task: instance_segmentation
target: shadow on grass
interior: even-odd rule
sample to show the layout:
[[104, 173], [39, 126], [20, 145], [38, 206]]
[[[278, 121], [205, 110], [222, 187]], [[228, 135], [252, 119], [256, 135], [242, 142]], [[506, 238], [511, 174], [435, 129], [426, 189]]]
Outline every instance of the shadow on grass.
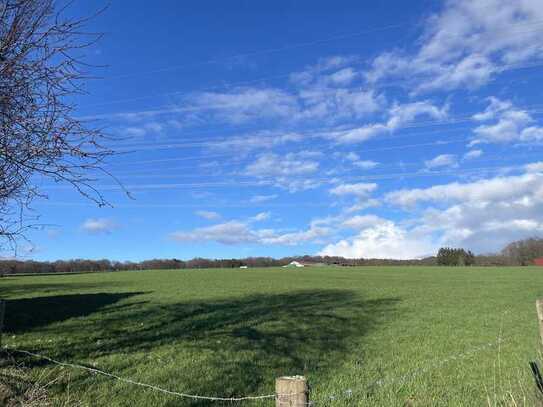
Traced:
[[[60, 292], [70, 292], [86, 290], [92, 290], [96, 291], [105, 288], [110, 289], [117, 286], [121, 286], [121, 282], [107, 282], [107, 284], [102, 282], [90, 282], [86, 283], [78, 282], [64, 282], [54, 283], [48, 282], [28, 283], [24, 283], [24, 277], [10, 277], [8, 278], [0, 279], [0, 298], [6, 298], [22, 296], [32, 293], [49, 294], [47, 293], [56, 294]], [[11, 281], [17, 280], [16, 285]], [[9, 282], [11, 284], [2, 284], [5, 282]]]
[[[349, 357], [363, 360], [365, 356], [360, 344], [362, 337], [396, 313], [397, 298], [365, 300], [348, 290], [306, 290], [281, 294], [263, 294], [217, 300], [184, 302], [172, 304], [140, 303], [128, 302], [101, 310], [105, 306], [138, 294], [88, 294], [31, 299], [13, 305], [25, 310], [18, 312], [31, 314], [33, 319], [21, 324], [11, 321], [12, 328], [20, 329], [50, 324], [51, 310], [56, 307], [63, 317], [51, 318], [55, 321], [77, 316], [85, 316], [95, 312], [91, 319], [75, 319], [48, 329], [48, 335], [57, 334], [70, 338], [70, 345], [59, 349], [44, 349], [61, 360], [78, 361], [107, 356], [124, 355], [110, 369], [122, 375], [125, 368], [131, 371], [145, 369], [147, 381], [180, 391], [206, 395], [237, 396], [273, 390], [273, 378], [283, 375], [304, 374], [322, 380]], [[213, 405], [207, 401], [185, 401], [180, 404], [178, 399], [166, 398], [156, 405], [181, 405], [202, 406]]]
[[76, 294], [40, 297], [10, 300], [6, 300], [6, 311], [4, 328], [4, 332], [17, 334], [40, 327], [67, 320], [71, 318], [83, 318], [97, 312], [122, 300], [143, 293], [96, 293], [92, 294]]

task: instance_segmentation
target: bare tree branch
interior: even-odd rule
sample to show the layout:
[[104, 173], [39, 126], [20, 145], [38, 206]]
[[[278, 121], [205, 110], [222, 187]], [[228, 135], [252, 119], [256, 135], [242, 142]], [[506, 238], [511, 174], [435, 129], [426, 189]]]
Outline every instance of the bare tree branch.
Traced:
[[85, 33], [83, 28], [88, 19], [64, 19], [62, 10], [56, 12], [53, 0], [0, 0], [0, 247], [13, 246], [35, 219], [30, 207], [34, 198], [47, 196], [36, 186], [36, 178], [40, 176], [71, 185], [80, 193], [100, 206], [108, 205], [102, 194], [93, 186], [94, 178], [88, 174], [99, 172], [109, 174], [103, 167], [104, 160], [115, 152], [103, 145], [106, 137], [102, 129], [94, 128], [74, 115], [74, 107], [67, 98], [83, 93], [82, 83], [88, 78], [82, 68], [86, 66], [75, 53], [94, 44], [102, 35]]

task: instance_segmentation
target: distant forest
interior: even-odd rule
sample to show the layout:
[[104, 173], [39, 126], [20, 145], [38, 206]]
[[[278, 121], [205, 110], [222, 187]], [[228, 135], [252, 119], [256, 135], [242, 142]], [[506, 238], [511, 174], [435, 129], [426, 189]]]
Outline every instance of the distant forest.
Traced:
[[230, 268], [238, 268], [242, 266], [253, 267], [274, 267], [286, 265], [293, 261], [297, 261], [309, 265], [364, 266], [394, 265], [417, 266], [423, 265], [468, 266], [525, 266], [534, 264], [534, 259], [543, 257], [543, 238], [532, 238], [514, 242], [508, 245], [499, 254], [485, 255], [473, 255], [470, 251], [459, 248], [442, 248], [435, 256], [414, 260], [374, 259], [347, 259], [342, 257], [328, 256], [295, 256], [276, 259], [268, 257], [252, 257], [241, 259], [215, 259], [195, 258], [190, 260], [168, 259], [155, 259], [138, 262], [122, 262], [107, 260], [88, 260], [84, 259], [62, 260], [51, 262], [43, 262], [31, 260], [22, 260], [10, 259], [0, 260], [0, 274], [70, 273], [79, 272], [99, 272], [129, 270], [164, 269]]

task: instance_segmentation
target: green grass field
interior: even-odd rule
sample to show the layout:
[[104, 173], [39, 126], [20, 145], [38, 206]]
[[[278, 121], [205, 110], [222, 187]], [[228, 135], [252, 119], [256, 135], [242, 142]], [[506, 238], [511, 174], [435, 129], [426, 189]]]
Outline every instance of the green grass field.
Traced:
[[[0, 296], [7, 299], [5, 345], [45, 354], [56, 359], [93, 366], [122, 376], [181, 392], [213, 396], [235, 396], [273, 393], [276, 376], [302, 374], [308, 377], [315, 405], [340, 406], [442, 406], [533, 405], [533, 385], [527, 362], [539, 358], [539, 341], [534, 301], [543, 295], [543, 268], [477, 268], [369, 267], [365, 268], [334, 268], [154, 271], [72, 275], [12, 277], [0, 280]], [[271, 400], [239, 403], [224, 403], [181, 399], [81, 371], [58, 367], [29, 357], [17, 356], [37, 375], [60, 378], [50, 389], [59, 402], [68, 397], [89, 406], [141, 406], [274, 405]]]

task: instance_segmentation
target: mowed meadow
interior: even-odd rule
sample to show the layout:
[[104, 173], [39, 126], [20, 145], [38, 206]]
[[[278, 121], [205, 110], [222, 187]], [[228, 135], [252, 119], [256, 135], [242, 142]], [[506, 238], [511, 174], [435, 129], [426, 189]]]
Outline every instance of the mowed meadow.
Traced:
[[[345, 406], [422, 406], [533, 405], [534, 390], [528, 362], [541, 357], [534, 301], [543, 295], [543, 268], [513, 268], [375, 267], [353, 268], [317, 267], [297, 269], [185, 270], [9, 277], [0, 280], [0, 297], [7, 299], [4, 345], [48, 355], [54, 359], [91, 366], [125, 377], [174, 391], [209, 396], [242, 396], [274, 393], [274, 378], [283, 375], [304, 374], [309, 380], [314, 405]], [[275, 405], [273, 400], [229, 402], [183, 399], [72, 368], [61, 368], [49, 362], [14, 353], [16, 360], [31, 368], [32, 375], [57, 380], [48, 388], [56, 403], [78, 400], [82, 405], [139, 406]]]

